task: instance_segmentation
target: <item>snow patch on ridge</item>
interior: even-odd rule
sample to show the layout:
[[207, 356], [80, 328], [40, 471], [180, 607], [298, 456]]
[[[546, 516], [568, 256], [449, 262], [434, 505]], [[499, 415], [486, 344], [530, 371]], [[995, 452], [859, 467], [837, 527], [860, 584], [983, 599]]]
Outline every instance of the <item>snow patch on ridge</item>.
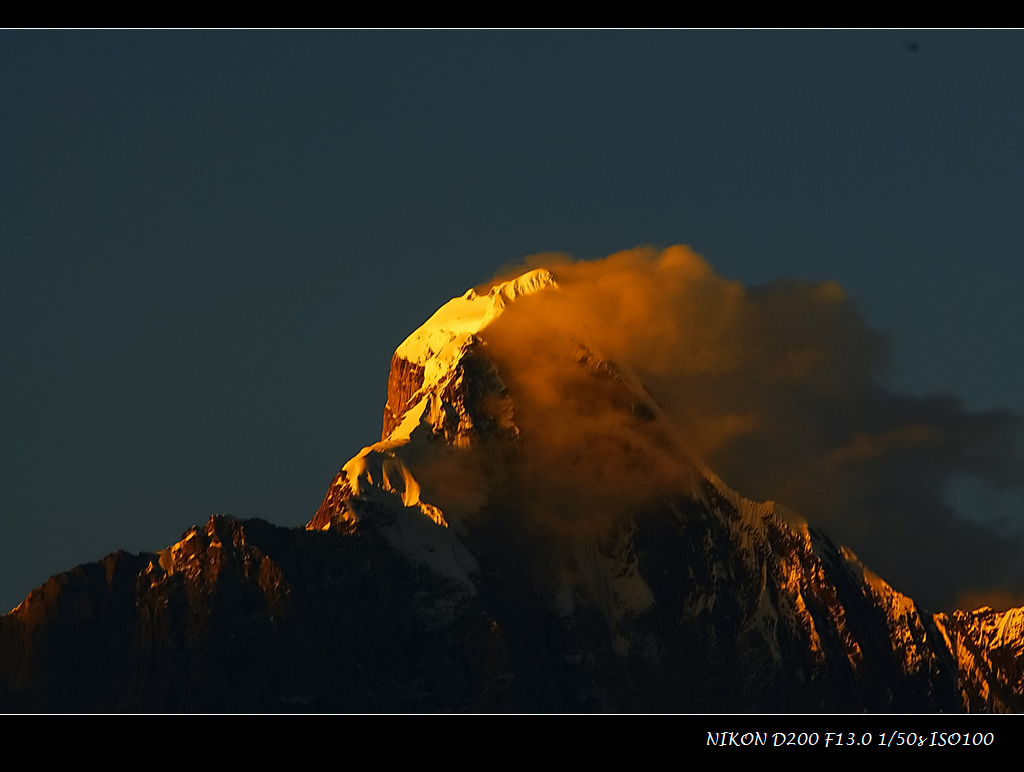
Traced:
[[[595, 539], [577, 542], [573, 555], [578, 576], [568, 577], [587, 600], [601, 612], [608, 624], [613, 650], [620, 656], [628, 655], [630, 648], [629, 623], [651, 609], [656, 604], [652, 591], [642, 576], [635, 556], [628, 547], [633, 537], [632, 533], [622, 534], [618, 547], [610, 552], [600, 549]], [[554, 596], [555, 609], [563, 616], [570, 616], [575, 608], [572, 588], [569, 583], [563, 582]]]
[[436, 394], [422, 399], [403, 416], [402, 422], [394, 431], [388, 440], [367, 447], [345, 464], [340, 477], [347, 481], [353, 495], [391, 507], [398, 505], [405, 508], [415, 508], [435, 523], [446, 528], [448, 524], [439, 508], [421, 500], [421, 488], [402, 455], [402, 450], [414, 454], [418, 449], [419, 442], [413, 442], [417, 430], [423, 423], [425, 417], [429, 418], [431, 403], [437, 402]]
[[[410, 469], [409, 462], [422, 452], [429, 452], [431, 427], [425, 423], [429, 420], [431, 398], [423, 398], [406, 413], [403, 423], [393, 432], [392, 439], [366, 447], [345, 464], [334, 485], [347, 485], [352, 496], [343, 505], [347, 513], [342, 519], [360, 520], [364, 518], [375, 520], [376, 527], [398, 551], [440, 575], [456, 580], [469, 594], [475, 594], [475, 587], [468, 575], [478, 568], [475, 560], [448, 531], [448, 523], [440, 508], [421, 499], [421, 487]], [[382, 517], [380, 512], [391, 513]]]

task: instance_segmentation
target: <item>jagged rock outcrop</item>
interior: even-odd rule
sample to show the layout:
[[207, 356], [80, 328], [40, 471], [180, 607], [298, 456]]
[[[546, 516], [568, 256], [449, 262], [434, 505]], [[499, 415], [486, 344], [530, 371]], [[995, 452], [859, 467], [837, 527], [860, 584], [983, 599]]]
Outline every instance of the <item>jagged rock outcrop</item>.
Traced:
[[52, 578], [0, 621], [0, 704], [7, 711], [462, 711], [500, 707], [500, 700], [490, 699], [503, 654], [499, 628], [474, 597], [457, 584], [396, 555], [383, 538], [366, 528], [343, 535], [281, 528], [260, 521], [213, 517], [203, 529], [191, 528], [180, 542], [158, 554], [128, 555], [123, 552]]
[[956, 611], [951, 614], [936, 614], [935, 623], [944, 636], [947, 648], [955, 656], [958, 672], [958, 688], [964, 709], [974, 712], [996, 711], [1001, 712], [1024, 712], [1024, 609], [1018, 608], [998, 613], [987, 607], [972, 611]]

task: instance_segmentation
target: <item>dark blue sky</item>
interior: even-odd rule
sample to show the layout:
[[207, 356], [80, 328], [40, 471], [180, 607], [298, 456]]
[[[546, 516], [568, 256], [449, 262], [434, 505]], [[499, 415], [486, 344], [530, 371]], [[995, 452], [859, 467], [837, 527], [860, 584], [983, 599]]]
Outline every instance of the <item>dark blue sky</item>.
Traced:
[[975, 410], [1024, 407], [1024, 38], [1022, 32], [174, 32], [32, 32], [0, 31], [0, 569], [0, 607], [10, 608], [51, 574], [118, 549], [160, 549], [216, 511], [298, 525], [311, 517], [341, 463], [378, 437], [390, 353], [443, 302], [523, 256], [549, 250], [593, 259], [641, 244], [690, 244], [723, 276], [754, 285], [782, 277], [840, 281], [871, 323], [893, 336], [892, 388], [912, 393], [953, 392]]

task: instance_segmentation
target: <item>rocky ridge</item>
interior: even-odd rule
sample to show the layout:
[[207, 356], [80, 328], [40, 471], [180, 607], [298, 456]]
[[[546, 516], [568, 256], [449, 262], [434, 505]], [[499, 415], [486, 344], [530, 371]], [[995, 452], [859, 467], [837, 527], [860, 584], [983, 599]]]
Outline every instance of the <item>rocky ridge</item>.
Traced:
[[[1021, 711], [1024, 707], [1024, 609], [930, 614], [876, 576], [852, 555], [778, 503], [747, 501], [679, 448], [677, 488], [644, 501], [600, 533], [567, 537], [535, 532], [521, 515], [531, 504], [522, 477], [516, 404], [488, 350], [486, 329], [517, 297], [558, 288], [551, 272], [540, 270], [451, 301], [398, 348], [392, 361], [381, 441], [363, 449], [340, 470], [305, 531], [217, 516], [161, 553], [111, 556], [52, 578], [0, 621], [0, 705], [6, 710], [453, 711]], [[643, 432], [663, 433], [665, 419], [634, 375], [582, 347], [573, 360]], [[483, 494], [466, 505], [439, 484], [438, 468], [481, 477]]]

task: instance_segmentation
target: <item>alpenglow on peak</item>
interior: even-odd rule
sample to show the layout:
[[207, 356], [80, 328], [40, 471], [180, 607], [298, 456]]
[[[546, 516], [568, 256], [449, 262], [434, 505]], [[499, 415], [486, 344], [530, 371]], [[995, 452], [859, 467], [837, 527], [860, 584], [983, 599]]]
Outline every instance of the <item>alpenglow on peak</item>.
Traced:
[[473, 289], [445, 304], [397, 348], [395, 355], [414, 364], [424, 364], [455, 342], [456, 346], [486, 327], [500, 315], [508, 303], [521, 296], [535, 293], [549, 287], [558, 287], [557, 282], [549, 270], [541, 268], [525, 273], [514, 279], [496, 284], [486, 294], [480, 295]]

